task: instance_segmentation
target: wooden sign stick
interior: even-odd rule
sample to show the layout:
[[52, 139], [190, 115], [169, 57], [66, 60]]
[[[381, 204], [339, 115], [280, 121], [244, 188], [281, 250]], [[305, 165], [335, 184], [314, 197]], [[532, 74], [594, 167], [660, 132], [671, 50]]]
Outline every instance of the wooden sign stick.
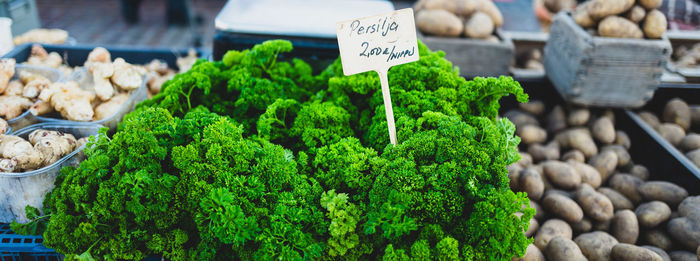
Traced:
[[388, 13], [344, 21], [337, 23], [337, 33], [340, 53], [344, 74], [349, 75], [370, 71], [376, 71], [379, 75], [384, 102], [390, 141], [392, 145], [397, 145], [397, 138], [389, 87], [388, 80], [388, 70], [393, 66], [416, 61], [419, 59], [413, 10], [408, 8]]

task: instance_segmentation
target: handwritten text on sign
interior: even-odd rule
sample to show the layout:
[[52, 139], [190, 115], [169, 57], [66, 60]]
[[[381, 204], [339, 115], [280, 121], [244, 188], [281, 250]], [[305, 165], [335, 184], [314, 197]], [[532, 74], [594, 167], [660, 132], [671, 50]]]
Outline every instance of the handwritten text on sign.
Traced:
[[343, 68], [345, 75], [351, 75], [362, 72], [386, 70], [393, 66], [419, 60], [416, 36], [415, 25], [412, 9], [408, 8], [389, 13], [339, 22], [337, 24], [337, 33]]

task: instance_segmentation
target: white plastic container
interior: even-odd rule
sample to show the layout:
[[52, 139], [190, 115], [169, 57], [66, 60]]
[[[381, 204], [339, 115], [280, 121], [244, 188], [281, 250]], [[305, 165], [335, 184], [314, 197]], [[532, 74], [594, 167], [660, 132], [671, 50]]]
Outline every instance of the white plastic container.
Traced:
[[[25, 206], [30, 205], [41, 209], [44, 198], [49, 191], [53, 190], [55, 178], [59, 173], [60, 169], [66, 166], [77, 166], [84, 158], [83, 150], [85, 146], [81, 146], [59, 160], [49, 165], [39, 169], [25, 172], [0, 172], [0, 222], [5, 223], [15, 220], [21, 223], [25, 223], [29, 221], [26, 216], [25, 211]], [[51, 123], [40, 123], [17, 131], [12, 134], [26, 139], [31, 132], [38, 129], [54, 130], [72, 134], [77, 139], [97, 134], [102, 125], [94, 124], [73, 124]]]
[[5, 54], [12, 50], [14, 46], [11, 28], [12, 24], [12, 19], [5, 17], [0, 17], [0, 56]]
[[[126, 114], [132, 111], [138, 103], [148, 98], [147, 89], [147, 84], [148, 78], [144, 76], [142, 84], [138, 89], [131, 91], [131, 95], [123, 105], [112, 115], [101, 120], [86, 122], [80, 122], [63, 119], [58, 113], [54, 113], [47, 115], [39, 116], [35, 116], [39, 121], [44, 122], [79, 123], [92, 123], [99, 124], [114, 130], [118, 125]], [[89, 70], [82, 68], [84, 69], [78, 69], [70, 76], [65, 79], [67, 81], [76, 81], [82, 89], [92, 91], [94, 92], [94, 85], [92, 75], [87, 71]]]
[[[15, 80], [19, 79], [20, 72], [25, 71], [44, 76], [52, 82], [58, 82], [63, 80], [64, 78], [63, 74], [58, 70], [52, 68], [40, 66], [17, 64], [15, 67], [15, 73], [11, 80]], [[8, 124], [13, 129], [18, 130], [25, 127], [38, 122], [38, 119], [31, 114], [29, 110], [27, 110], [17, 117], [13, 119], [7, 120]]]

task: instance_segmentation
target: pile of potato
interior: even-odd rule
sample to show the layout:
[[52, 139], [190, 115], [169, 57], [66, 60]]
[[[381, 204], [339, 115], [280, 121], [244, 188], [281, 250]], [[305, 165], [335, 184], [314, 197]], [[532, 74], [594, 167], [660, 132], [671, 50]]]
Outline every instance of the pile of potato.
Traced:
[[450, 37], [456, 37], [465, 36], [471, 38], [497, 40], [494, 34], [495, 29], [503, 24], [503, 17], [501, 13], [494, 3], [490, 0], [420, 0], [414, 5], [416, 24], [421, 33], [437, 36]]
[[13, 40], [14, 45], [20, 45], [26, 43], [37, 43], [58, 44], [62, 44], [66, 42], [69, 35], [67, 31], [60, 29], [51, 29], [40, 28], [36, 29], [33, 29], [22, 34], [14, 37]]
[[700, 43], [696, 43], [689, 48], [688, 46], [682, 45], [674, 49], [672, 57], [673, 62], [677, 68], [695, 68], [700, 66]]
[[657, 39], [662, 37], [666, 30], [668, 23], [664, 14], [656, 9], [661, 6], [663, 0], [636, 0], [615, 0], [590, 0], [580, 5], [572, 12], [572, 16], [575, 22], [584, 28], [597, 28], [597, 32], [599, 36], [607, 37], [626, 38], [644, 38]]
[[49, 165], [61, 159], [83, 145], [87, 142], [87, 137], [77, 139], [71, 134], [56, 131], [39, 129], [30, 133], [27, 140], [15, 135], [0, 135], [0, 172], [17, 172], [28, 171], [41, 168]]
[[674, 146], [683, 152], [696, 166], [700, 167], [700, 134], [695, 131], [700, 130], [700, 105], [689, 105], [680, 98], [675, 98], [668, 101], [665, 107], [660, 120], [654, 113], [647, 111], [638, 112], [638, 116], [653, 128], [665, 139]]
[[544, 67], [542, 61], [542, 51], [539, 49], [534, 49], [527, 51], [516, 57], [515, 62], [515, 67], [518, 68], [532, 70], [544, 71]]
[[558, 105], [547, 112], [543, 101], [532, 101], [504, 114], [516, 125], [516, 134], [521, 137], [521, 161], [508, 166], [511, 189], [526, 192], [537, 212], [525, 234], [534, 237], [534, 243], [528, 247], [525, 256], [514, 260], [696, 260], [700, 250], [700, 196], [690, 197], [685, 189], [670, 182], [649, 180], [650, 175], [647, 168], [633, 162], [628, 151], [632, 145], [627, 133], [615, 128], [615, 117], [611, 110], [595, 115], [587, 108], [564, 108]]

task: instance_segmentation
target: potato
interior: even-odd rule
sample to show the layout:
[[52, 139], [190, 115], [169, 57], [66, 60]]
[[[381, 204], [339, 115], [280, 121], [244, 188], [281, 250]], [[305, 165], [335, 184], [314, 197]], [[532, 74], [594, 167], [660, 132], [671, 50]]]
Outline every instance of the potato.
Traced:
[[524, 126], [529, 125], [539, 125], [539, 123], [536, 118], [529, 114], [519, 110], [510, 110], [504, 114], [504, 117], [508, 118], [516, 127], [516, 129], [521, 128]]
[[571, 192], [564, 190], [552, 188], [548, 189], [546, 189], [543, 195], [543, 197], [546, 197], [547, 195], [554, 194], [560, 195], [568, 198], [573, 200], [575, 197], [575, 192]]
[[649, 181], [642, 184], [638, 189], [643, 198], [648, 201], [653, 201], [655, 200], [662, 201], [671, 206], [676, 206], [688, 196], [688, 192], [684, 188], [670, 182], [664, 181]]
[[570, 226], [565, 221], [558, 219], [550, 219], [545, 222], [541, 225], [534, 238], [534, 243], [538, 248], [543, 249], [549, 244], [552, 239], [556, 237], [560, 237], [568, 239], [572, 239], [572, 230]]
[[626, 243], [633, 244], [637, 241], [639, 234], [639, 226], [637, 218], [635, 214], [630, 210], [621, 210], [616, 212], [611, 222], [610, 231], [615, 238], [622, 243]]
[[691, 111], [691, 117], [692, 121], [691, 125], [696, 125], [700, 126], [700, 105], [692, 105], [691, 107], [690, 105]]
[[679, 143], [679, 148], [683, 151], [690, 151], [698, 149], [700, 149], [700, 134], [694, 133], [690, 133], [683, 137]]
[[650, 112], [646, 111], [641, 111], [643, 112], [638, 113], [638, 115], [640, 118], [654, 129], [656, 129], [660, 126], [661, 122], [660, 121], [656, 115]]
[[588, 8], [589, 15], [595, 20], [598, 20], [608, 16], [621, 14], [631, 8], [634, 4], [635, 0], [592, 0]]
[[574, 241], [577, 244], [584, 256], [590, 260], [611, 260], [610, 256], [613, 246], [619, 243], [614, 237], [605, 232], [599, 231], [594, 232], [582, 234], [576, 237]]
[[547, 140], [547, 135], [546, 131], [538, 126], [534, 125], [527, 125], [520, 128], [516, 129], [516, 134], [520, 137], [523, 144], [527, 144], [542, 143]]
[[596, 231], [610, 231], [612, 220], [608, 220], [610, 221], [597, 222], [593, 222], [593, 230]]
[[647, 168], [641, 165], [633, 165], [629, 170], [629, 174], [639, 178], [642, 180], [647, 180], [649, 177], [649, 172]]
[[643, 239], [650, 244], [661, 249], [666, 250], [670, 250], [673, 245], [671, 237], [666, 233], [664, 229], [653, 229], [647, 230], [643, 233]]
[[583, 216], [583, 212], [581, 208], [575, 201], [569, 198], [558, 193], [551, 193], [544, 196], [542, 200], [543, 207], [550, 213], [556, 216], [560, 217], [564, 220], [571, 223], [576, 223], [582, 220]]
[[586, 124], [589, 121], [590, 117], [590, 112], [588, 109], [584, 108], [578, 108], [580, 109], [575, 109], [571, 110], [568, 116], [567, 123], [571, 126], [582, 126]]
[[594, 188], [599, 188], [602, 182], [600, 173], [593, 167], [587, 164], [572, 160], [568, 162], [576, 171], [581, 177], [582, 183], [587, 184]]
[[521, 258], [517, 258], [517, 257], [513, 258], [512, 261], [545, 261], [546, 259], [544, 255], [534, 244], [531, 244], [527, 247], [525, 255]]
[[544, 190], [544, 184], [540, 173], [533, 168], [525, 168], [520, 174], [518, 185], [520, 191], [526, 192], [529, 198], [534, 200], [538, 200], [542, 197]]
[[503, 17], [500, 11], [496, 5], [490, 0], [477, 0], [476, 11], [482, 12], [486, 14], [490, 17], [493, 22], [495, 27], [498, 27], [503, 24]]
[[601, 117], [595, 120], [591, 128], [591, 131], [595, 139], [604, 144], [609, 144], [615, 142], [615, 129], [613, 124], [610, 118], [605, 117]]
[[657, 247], [645, 245], [646, 246], [641, 246], [641, 247], [652, 251], [657, 254], [661, 257], [663, 261], [672, 261], [670, 256], [662, 249]]
[[[637, 24], [625, 18], [617, 16], [609, 16], [599, 22], [598, 27], [598, 32], [601, 36], [605, 37], [624, 38], [642, 38], [643, 36], [642, 31]], [[599, 0], [593, 0], [596, 1], [601, 1]]]
[[660, 7], [663, 1], [664, 0], [639, 0], [639, 4], [643, 6], [644, 8], [649, 9], [655, 9]]
[[539, 100], [531, 100], [526, 103], [519, 103], [519, 108], [524, 111], [533, 115], [539, 115], [543, 114], [545, 110], [545, 103]]
[[521, 158], [518, 162], [519, 165], [524, 168], [529, 166], [533, 164], [533, 159], [531, 155], [525, 152], [519, 152], [519, 154]]
[[545, 250], [545, 254], [548, 260], [553, 261], [587, 261], [586, 257], [582, 253], [576, 243], [570, 239], [559, 237], [554, 237], [550, 242]]
[[619, 160], [616, 153], [612, 151], [604, 151], [599, 154], [592, 157], [589, 163], [592, 166], [598, 171], [601, 176], [601, 180], [604, 182], [612, 175], [616, 168]]
[[[689, 130], [691, 123], [691, 114], [689, 105], [686, 102], [679, 98], [674, 98], [669, 101], [665, 106], [662, 116], [663, 121], [669, 123], [674, 123], [676, 124], [685, 130]], [[657, 10], [652, 10], [649, 15], [652, 15], [652, 13], [661, 13]], [[645, 20], [645, 28], [647, 22]], [[647, 16], [647, 20], [650, 18]]]
[[571, 227], [574, 233], [577, 234], [590, 232], [593, 228], [593, 224], [590, 219], [584, 216], [584, 218], [580, 221], [571, 225]]
[[681, 216], [687, 217], [691, 217], [695, 219], [700, 220], [700, 196], [690, 196], [692, 197], [688, 197], [681, 202], [678, 207], [678, 214]]
[[509, 186], [513, 191], [518, 191], [519, 189], [519, 182], [520, 172], [522, 171], [522, 167], [516, 163], [509, 165], [505, 168], [508, 170]]
[[540, 221], [542, 221], [544, 220], [546, 216], [546, 212], [544, 210], [536, 201], [532, 200], [529, 201], [529, 206], [534, 209], [535, 209], [535, 213], [534, 218], [535, 218]]
[[534, 217], [530, 219], [528, 228], [525, 232], [524, 230], [524, 235], [529, 238], [530, 237], [539, 229], [539, 223]]
[[601, 147], [601, 152], [604, 151], [612, 151], [616, 154], [618, 159], [617, 166], [627, 166], [631, 161], [631, 157], [627, 150], [623, 146], [619, 145], [609, 145], [602, 148]]
[[685, 135], [685, 131], [679, 125], [671, 123], [664, 123], [660, 124], [657, 130], [660, 136], [666, 140], [674, 146], [678, 146]]
[[598, 149], [590, 134], [587, 129], [581, 128], [576, 128], [564, 131], [555, 136], [555, 140], [558, 142], [561, 147], [576, 149], [582, 152], [586, 158], [590, 158], [597, 154], [598, 154]]
[[696, 166], [700, 167], [700, 149], [697, 149], [686, 153], [686, 157], [692, 161]]
[[613, 204], [606, 196], [594, 190], [590, 185], [586, 184], [581, 184], [576, 192], [576, 200], [586, 215], [597, 221], [606, 221], [612, 219], [614, 214]]
[[625, 17], [633, 22], [638, 23], [642, 21], [645, 18], [646, 14], [646, 10], [642, 7], [638, 5], [635, 5], [629, 10], [625, 16]]
[[672, 218], [667, 224], [667, 231], [674, 239], [685, 247], [689, 249], [694, 249], [698, 247], [700, 242], [700, 222], [687, 217]]
[[553, 13], [556, 13], [563, 10], [573, 10], [576, 5], [577, 4], [575, 0], [544, 0], [544, 4], [547, 9]]
[[469, 15], [475, 11], [476, 7], [477, 1], [473, 0], [422, 0], [414, 6], [416, 13], [422, 9], [442, 9], [458, 15]]
[[628, 199], [626, 197], [615, 190], [609, 188], [603, 187], [602, 187], [598, 189], [598, 192], [604, 195], [610, 200], [613, 205], [615, 211], [616, 210], [632, 209], [634, 208], [634, 204]]
[[614, 174], [610, 179], [608, 183], [609, 186], [622, 194], [636, 204], [642, 200], [642, 197], [638, 190], [638, 189], [644, 182], [640, 179], [634, 176], [627, 174]]
[[666, 204], [660, 201], [651, 201], [640, 205], [636, 208], [635, 213], [637, 217], [638, 223], [642, 226], [648, 228], [652, 228], [669, 219], [671, 212], [670, 207]]
[[590, 15], [588, 11], [588, 7], [589, 7], [591, 2], [590, 1], [586, 1], [580, 5], [573, 11], [571, 15], [575, 22], [579, 25], [584, 28], [592, 27], [594, 26], [596, 22]]
[[669, 253], [669, 257], [670, 256], [672, 261], [697, 261], [697, 259], [696, 254], [687, 251], [677, 250], [678, 251], [673, 251]]
[[446, 10], [436, 9], [425, 9], [417, 13], [415, 18], [416, 20], [416, 24], [420, 31], [424, 33], [438, 36], [455, 37], [461, 35], [464, 29], [464, 25], [460, 18]]
[[631, 145], [631, 141], [628, 135], [623, 131], [617, 130], [619, 131], [616, 131], [614, 144], [620, 145], [626, 148], [626, 149], [630, 149]]
[[585, 162], [585, 157], [581, 151], [577, 150], [571, 150], [562, 155], [561, 160], [564, 161], [572, 161], [581, 162], [581, 163]]
[[533, 144], [528, 147], [528, 152], [532, 157], [535, 162], [546, 161], [551, 160], [555, 160], [559, 159], [560, 155], [560, 150], [558, 142], [553, 141], [544, 146], [540, 144]]
[[[667, 20], [664, 14], [659, 11], [655, 9], [648, 13], [644, 21], [643, 26], [644, 33], [647, 38], [652, 38], [657, 39], [661, 38], [666, 31], [668, 24]], [[688, 124], [690, 124], [690, 116], [688, 119]]]
[[613, 247], [611, 252], [611, 256], [613, 260], [620, 261], [637, 260], [642, 261], [662, 261], [663, 259], [657, 254], [654, 251], [644, 248], [630, 244], [624, 243], [618, 243]]
[[550, 182], [554, 185], [560, 188], [565, 189], [573, 189], [581, 184], [581, 177], [573, 167], [566, 163], [558, 161], [546, 161], [543, 165], [543, 170], [545, 175]]
[[475, 12], [469, 19], [465, 24], [465, 36], [471, 38], [485, 39], [493, 34], [494, 28], [494, 24], [489, 16], [482, 12]]
[[566, 116], [564, 111], [561, 106], [556, 105], [548, 115], [547, 120], [547, 131], [551, 133], [554, 133], [564, 129], [567, 127], [566, 122]]

